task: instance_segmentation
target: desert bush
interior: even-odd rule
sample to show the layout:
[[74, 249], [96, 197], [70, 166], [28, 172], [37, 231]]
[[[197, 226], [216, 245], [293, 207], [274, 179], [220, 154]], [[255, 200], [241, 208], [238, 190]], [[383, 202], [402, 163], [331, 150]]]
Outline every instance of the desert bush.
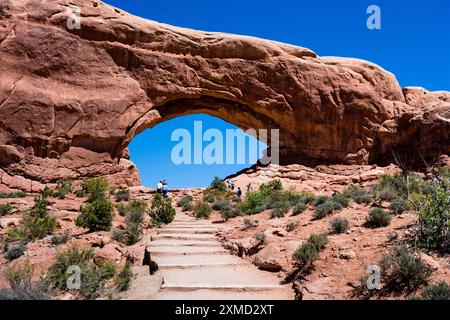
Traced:
[[422, 193], [422, 188], [424, 187], [424, 183], [422, 179], [416, 175], [406, 174], [395, 174], [393, 175], [386, 175], [381, 177], [378, 182], [374, 189], [374, 195], [380, 199], [390, 201], [397, 197], [405, 199], [409, 199], [410, 195], [414, 194], [418, 194]]
[[144, 219], [144, 215], [147, 209], [147, 206], [145, 202], [138, 200], [133, 200], [128, 204], [127, 208], [127, 212], [125, 220], [126, 225], [125, 230], [121, 230], [113, 232], [113, 239], [123, 243], [127, 245], [132, 245], [136, 243], [142, 239], [143, 232], [142, 229], [142, 224]]
[[227, 189], [227, 187], [224, 181], [218, 177], [214, 177], [214, 178], [209, 187], [207, 188], [212, 189], [213, 189], [225, 192]]
[[60, 180], [57, 181], [57, 188], [53, 195], [54, 196], [58, 197], [60, 199], [64, 199], [66, 195], [71, 193], [73, 191], [72, 182], [73, 181], [60, 179]]
[[320, 204], [316, 206], [316, 207], [313, 214], [313, 219], [317, 220], [320, 219], [321, 219], [331, 214], [335, 209], [335, 203], [331, 201], [327, 201], [325, 202]]
[[446, 301], [450, 300], [450, 286], [444, 281], [442, 281], [436, 284], [429, 285], [425, 287], [420, 296], [418, 299], [421, 300], [437, 300]]
[[349, 228], [349, 223], [347, 219], [342, 217], [337, 217], [330, 221], [332, 232], [332, 233], [337, 234], [343, 233], [347, 231]]
[[12, 263], [6, 267], [3, 275], [9, 286], [9, 288], [0, 288], [0, 300], [48, 300], [50, 296], [46, 293], [45, 288], [41, 282], [33, 283], [32, 278], [34, 271], [34, 269], [28, 260], [22, 263]]
[[325, 247], [328, 242], [328, 238], [326, 234], [311, 234], [308, 238], [302, 245], [297, 248], [293, 254], [293, 259], [300, 269], [305, 272], [311, 268], [313, 264], [313, 262], [319, 258], [319, 254]]
[[225, 200], [217, 200], [213, 203], [212, 207], [214, 210], [221, 211], [227, 208], [232, 207], [232, 206], [231, 202], [227, 199], [223, 199]]
[[52, 244], [54, 245], [58, 245], [62, 244], [67, 243], [70, 238], [71, 235], [70, 232], [66, 231], [65, 232], [59, 235], [56, 235], [52, 236], [51, 241]]
[[287, 232], [291, 232], [295, 230], [298, 226], [296, 223], [292, 222], [290, 224], [289, 222], [286, 226], [286, 230]]
[[351, 185], [353, 186], [349, 186], [344, 192], [343, 195], [347, 197], [347, 198], [351, 198], [354, 201], [359, 204], [366, 203], [370, 203], [372, 200], [372, 196], [364, 189], [357, 186]]
[[129, 191], [128, 189], [124, 188], [123, 189], [119, 189], [115, 194], [115, 199], [117, 202], [124, 201], [128, 201], [130, 196]]
[[47, 186], [45, 186], [41, 194], [42, 198], [44, 198], [53, 197], [54, 195], [53, 191]]
[[300, 195], [300, 199], [298, 203], [304, 203], [306, 205], [311, 204], [316, 200], [316, 196], [311, 193], [307, 192], [301, 192]]
[[391, 215], [380, 208], [373, 208], [369, 213], [367, 217], [364, 225], [369, 228], [376, 228], [385, 227], [389, 225], [391, 220]]
[[85, 192], [82, 190], [78, 190], [74, 192], [75, 196], [79, 198], [81, 198], [85, 196]]
[[449, 221], [450, 203], [450, 179], [444, 176], [430, 185], [432, 192], [418, 196], [416, 201], [414, 201], [414, 206], [418, 209], [419, 215], [419, 221], [420, 229], [418, 233], [420, 245], [424, 248], [441, 250], [445, 252], [450, 252], [450, 225]]
[[241, 211], [235, 208], [229, 207], [231, 208], [227, 208], [221, 211], [221, 216], [225, 221], [231, 218], [236, 217], [241, 215]]
[[270, 193], [274, 191], [279, 191], [283, 190], [283, 187], [280, 179], [275, 179], [261, 185], [259, 189], [259, 191], [263, 192], [264, 193]]
[[389, 209], [395, 214], [400, 214], [407, 210], [408, 204], [406, 200], [402, 198], [397, 197], [395, 198], [394, 198], [390, 204]]
[[81, 286], [79, 292], [85, 299], [97, 299], [103, 292], [104, 286], [104, 282], [114, 276], [115, 270], [111, 262], [96, 262], [94, 252], [92, 248], [83, 249], [74, 245], [60, 252], [56, 256], [56, 260], [53, 265], [49, 268], [44, 280], [46, 287], [50, 289], [55, 289], [63, 291], [69, 290], [67, 287], [67, 281], [71, 273], [67, 272], [70, 266], [76, 266], [80, 268], [81, 272]]
[[115, 206], [120, 216], [126, 216], [127, 212], [127, 206], [126, 204], [121, 202], [121, 203], [116, 204], [116, 206]]
[[202, 201], [210, 203], [214, 203], [216, 200], [216, 199], [214, 195], [210, 193], [207, 194], [206, 194], [202, 197]]
[[206, 202], [200, 201], [195, 204], [193, 210], [197, 218], [203, 218], [208, 219], [213, 211], [209, 204]]
[[403, 246], [394, 249], [393, 252], [383, 257], [380, 262], [381, 274], [383, 285], [383, 291], [393, 293], [400, 294], [404, 292], [414, 292], [422, 286], [428, 284], [428, 281], [432, 273], [432, 268], [423, 262], [418, 255]]
[[139, 224], [143, 222], [144, 215], [147, 210], [147, 205], [144, 201], [138, 200], [133, 200], [129, 202], [127, 206], [127, 210], [126, 221], [128, 221], [132, 223], [139, 223]]
[[117, 274], [114, 279], [114, 282], [119, 292], [120, 291], [124, 291], [128, 290], [133, 279], [133, 273], [131, 269], [132, 267], [132, 263], [128, 260], [127, 260], [124, 266]]
[[304, 212], [308, 207], [307, 205], [302, 202], [300, 202], [294, 206], [293, 209], [292, 216], [295, 216], [300, 214]]
[[398, 239], [399, 236], [397, 232], [389, 232], [386, 236], [389, 242], [392, 242]]
[[172, 205], [170, 198], [163, 198], [161, 194], [155, 194], [152, 199], [151, 208], [150, 206], [149, 214], [153, 224], [154, 225], [168, 224], [168, 223], [172, 222], [175, 217], [176, 212]]
[[349, 204], [349, 201], [347, 196], [342, 193], [333, 193], [332, 197], [331, 198], [332, 201], [339, 204], [341, 207], [342, 208], [347, 208]]
[[323, 195], [321, 196], [316, 197], [314, 201], [313, 202], [314, 207], [316, 207], [327, 202], [328, 202], [329, 198], [330, 197], [326, 196]]
[[10, 214], [12, 211], [12, 207], [10, 203], [8, 203], [0, 205], [0, 216], [2, 216]]
[[193, 197], [191, 195], [187, 195], [183, 197], [178, 201], [177, 201], [176, 205], [179, 207], [184, 207], [184, 206], [192, 201], [193, 201]]
[[108, 192], [109, 186], [109, 184], [105, 177], [99, 177], [95, 178], [85, 179], [82, 183], [82, 188], [84, 192], [84, 193], [88, 195], [88, 200], [89, 202], [93, 202], [102, 198], [105, 198]]
[[244, 229], [248, 229], [252, 228], [257, 227], [259, 223], [258, 222], [257, 220], [245, 219], [244, 220]]
[[26, 246], [22, 244], [18, 244], [18, 245], [7, 246], [6, 251], [4, 252], [4, 256], [8, 261], [14, 260], [22, 256], [25, 252], [27, 248]]
[[289, 210], [290, 208], [290, 203], [286, 201], [287, 202], [278, 202], [273, 205], [273, 209], [271, 211], [270, 217], [273, 218], [279, 218], [284, 217]]
[[5, 193], [0, 193], [0, 198], [22, 198], [27, 196], [27, 194], [21, 191], [15, 191], [17, 192]]
[[189, 211], [193, 211], [193, 205], [190, 201], [189, 203], [184, 204], [182, 208], [183, 213], [184, 212]]
[[266, 234], [264, 232], [260, 232], [255, 235], [255, 238], [261, 245], [265, 243], [266, 239]]
[[81, 206], [80, 209], [81, 213], [76, 220], [76, 226], [86, 228], [88, 228], [90, 232], [101, 231], [108, 231], [111, 229], [114, 212], [114, 205], [108, 200], [104, 198], [99, 198], [85, 206]]

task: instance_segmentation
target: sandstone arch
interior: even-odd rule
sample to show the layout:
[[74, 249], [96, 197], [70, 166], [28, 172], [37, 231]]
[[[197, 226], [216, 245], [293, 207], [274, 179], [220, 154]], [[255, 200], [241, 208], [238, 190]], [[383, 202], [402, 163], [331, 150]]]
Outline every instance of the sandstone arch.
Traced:
[[320, 57], [309, 49], [248, 37], [188, 30], [137, 18], [105, 4], [86, 0], [69, 1], [82, 9], [81, 30], [68, 30], [66, 26], [68, 1], [48, 1], [44, 3], [22, 0], [0, 0], [0, 162], [3, 185], [11, 186], [12, 176], [19, 176], [32, 182], [46, 183], [61, 178], [77, 179], [94, 175], [119, 175], [122, 182], [129, 184], [139, 183], [135, 169], [127, 160], [126, 146], [133, 136], [145, 128], [179, 115], [203, 112], [219, 117], [243, 128], [280, 128], [281, 160], [287, 163], [310, 161], [355, 164], [389, 162], [392, 158], [391, 150], [399, 149], [406, 156], [446, 154], [450, 151], [450, 92], [429, 92], [420, 88], [401, 88], [393, 75], [372, 63], [356, 59]]

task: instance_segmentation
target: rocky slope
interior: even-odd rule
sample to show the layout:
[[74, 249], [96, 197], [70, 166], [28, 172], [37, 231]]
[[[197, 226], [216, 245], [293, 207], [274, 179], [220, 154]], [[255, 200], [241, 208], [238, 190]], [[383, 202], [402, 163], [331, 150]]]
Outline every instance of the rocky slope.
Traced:
[[[450, 92], [430, 92], [421, 88], [401, 88], [393, 75], [370, 62], [354, 59], [320, 56], [308, 49], [250, 37], [183, 29], [135, 17], [99, 1], [85, 0], [32, 1], [20, 0], [0, 0], [0, 177], [3, 190], [17, 189], [35, 191], [60, 178], [71, 179], [102, 175], [108, 176], [117, 184], [139, 185], [139, 177], [134, 165], [128, 159], [127, 145], [134, 136], [143, 130], [173, 117], [200, 112], [219, 117], [244, 129], [280, 129], [280, 160], [284, 163], [304, 163], [311, 161], [356, 164], [388, 163], [399, 155], [405, 163], [426, 160], [450, 152]], [[68, 28], [68, 17], [73, 18], [69, 5], [76, 5], [81, 11], [80, 29]]]

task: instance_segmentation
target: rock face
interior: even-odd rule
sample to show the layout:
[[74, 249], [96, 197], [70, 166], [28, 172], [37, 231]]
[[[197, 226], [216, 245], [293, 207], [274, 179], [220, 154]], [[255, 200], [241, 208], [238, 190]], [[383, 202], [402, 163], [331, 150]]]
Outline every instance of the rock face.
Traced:
[[[206, 113], [223, 119], [244, 129], [280, 129], [280, 162], [285, 163], [302, 163], [310, 160], [346, 164], [366, 164], [392, 161], [394, 154], [401, 154], [409, 160], [450, 153], [450, 92], [432, 93], [420, 88], [401, 88], [394, 76], [376, 65], [362, 60], [331, 57], [319, 57], [309, 49], [248, 37], [183, 29], [135, 17], [100, 2], [90, 0], [52, 1], [0, 0], [0, 172], [2, 184], [9, 188], [8, 181], [17, 176], [27, 178], [26, 189], [40, 189], [42, 185], [33, 183], [49, 183], [61, 178], [77, 179], [102, 174], [119, 184], [138, 185], [139, 181], [137, 170], [128, 159], [127, 146], [131, 139], [145, 129], [171, 118], [194, 113]], [[78, 6], [81, 13], [80, 29], [69, 29], [68, 17], [72, 15], [70, 5]]]

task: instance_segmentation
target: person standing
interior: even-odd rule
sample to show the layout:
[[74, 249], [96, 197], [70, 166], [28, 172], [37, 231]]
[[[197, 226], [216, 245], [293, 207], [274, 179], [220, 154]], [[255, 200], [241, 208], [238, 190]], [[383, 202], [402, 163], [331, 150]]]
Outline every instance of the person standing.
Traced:
[[240, 199], [242, 195], [242, 191], [240, 187], [238, 187], [237, 190], [236, 194], [238, 197]]
[[249, 193], [253, 192], [252, 184], [250, 182], [247, 186], [247, 193]]
[[165, 183], [164, 185], [163, 183], [162, 190], [162, 194], [164, 198], [167, 198], [167, 193], [168, 195], [169, 188], [167, 183]]
[[161, 180], [157, 185], [156, 191], [159, 195], [160, 194], [162, 193], [163, 185]]

